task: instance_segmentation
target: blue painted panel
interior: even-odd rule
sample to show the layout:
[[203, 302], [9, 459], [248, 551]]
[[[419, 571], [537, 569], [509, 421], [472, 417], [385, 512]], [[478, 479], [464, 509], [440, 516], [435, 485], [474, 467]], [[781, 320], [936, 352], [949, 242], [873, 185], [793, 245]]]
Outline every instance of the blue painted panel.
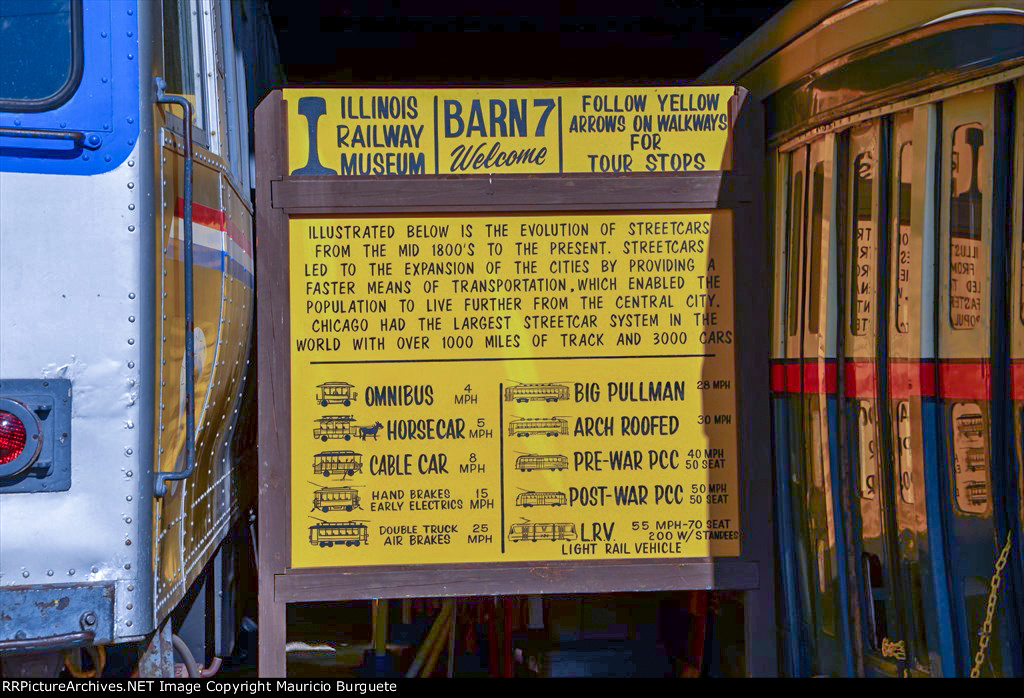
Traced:
[[110, 171], [122, 163], [134, 147], [139, 135], [139, 66], [137, 2], [110, 3], [105, 0], [83, 0], [83, 29], [84, 69], [78, 89], [67, 102], [51, 110], [35, 113], [0, 112], [0, 128], [78, 131], [85, 133], [85, 142], [55, 141], [32, 138], [0, 137], [0, 171], [54, 174], [89, 175]]

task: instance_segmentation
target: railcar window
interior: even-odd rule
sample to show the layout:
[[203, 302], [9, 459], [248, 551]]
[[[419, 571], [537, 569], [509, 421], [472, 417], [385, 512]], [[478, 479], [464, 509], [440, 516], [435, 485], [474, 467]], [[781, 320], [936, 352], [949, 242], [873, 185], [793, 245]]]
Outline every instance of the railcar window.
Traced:
[[856, 155], [853, 168], [854, 182], [853, 200], [854, 206], [854, 237], [853, 260], [851, 278], [852, 287], [851, 298], [851, 334], [863, 337], [873, 329], [874, 306], [876, 238], [873, 223], [873, 192], [875, 165], [872, 150], [867, 150]]
[[787, 219], [789, 226], [789, 287], [787, 298], [789, 313], [788, 323], [790, 336], [796, 335], [799, 331], [799, 316], [798, 312], [800, 300], [800, 243], [803, 214], [803, 172], [797, 172], [794, 177], [793, 195], [789, 205], [789, 212]]
[[895, 327], [897, 331], [904, 334], [909, 332], [910, 284], [912, 253], [910, 247], [912, 176], [912, 145], [909, 141], [899, 145], [898, 172], [897, 231], [897, 264]]
[[811, 193], [812, 205], [810, 225], [809, 254], [809, 305], [808, 332], [812, 334], [818, 333], [820, 321], [821, 281], [821, 236], [823, 224], [824, 180], [824, 163], [817, 163], [812, 172]]
[[202, 73], [199, 26], [195, 0], [163, 0], [164, 33], [163, 38], [164, 67], [168, 93], [184, 96], [193, 106], [193, 124], [202, 129], [204, 122], [204, 106], [202, 86]]
[[59, 106], [73, 94], [81, 75], [81, 8], [79, 0], [4, 0], [0, 5], [0, 109], [7, 111], [41, 111]]
[[949, 282], [950, 322], [953, 330], [969, 330], [977, 326], [981, 319], [983, 281], [982, 274], [984, 267], [980, 262], [983, 248], [982, 233], [982, 193], [979, 172], [984, 131], [981, 123], [972, 122], [955, 127], [952, 134], [950, 221], [950, 269]]

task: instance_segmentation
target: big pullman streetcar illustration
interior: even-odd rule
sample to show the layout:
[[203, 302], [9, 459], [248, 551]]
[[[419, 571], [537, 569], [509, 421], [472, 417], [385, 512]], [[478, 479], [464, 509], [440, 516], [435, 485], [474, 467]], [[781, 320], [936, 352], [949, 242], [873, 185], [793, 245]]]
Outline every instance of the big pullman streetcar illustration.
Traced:
[[568, 386], [555, 383], [537, 383], [533, 384], [523, 384], [507, 387], [504, 392], [505, 400], [523, 403], [530, 401], [556, 402], [560, 400], [568, 400], [570, 396], [570, 390]]

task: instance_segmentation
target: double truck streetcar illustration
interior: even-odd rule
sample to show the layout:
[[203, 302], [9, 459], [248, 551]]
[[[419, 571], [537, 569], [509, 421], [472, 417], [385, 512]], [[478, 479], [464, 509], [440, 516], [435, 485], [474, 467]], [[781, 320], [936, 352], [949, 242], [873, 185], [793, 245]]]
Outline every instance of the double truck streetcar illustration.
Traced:
[[561, 455], [524, 454], [517, 456], [515, 463], [516, 470], [527, 472], [538, 470], [545, 470], [558, 471], [567, 470], [569, 466], [569, 460], [567, 456]]
[[527, 521], [523, 523], [515, 523], [510, 526], [507, 539], [512, 543], [526, 541], [534, 542], [541, 541], [547, 541], [551, 542], [576, 540], [577, 536], [575, 524], [571, 523], [534, 523]]
[[370, 437], [376, 440], [378, 431], [384, 426], [378, 421], [372, 426], [362, 426], [355, 423], [355, 417], [348, 415], [340, 416], [324, 416], [315, 420], [318, 425], [313, 431], [313, 436], [323, 441], [330, 439], [338, 439], [351, 440], [354, 436], [364, 440]]
[[352, 384], [345, 382], [326, 382], [317, 386], [317, 394], [316, 399], [317, 403], [324, 407], [334, 404], [341, 404], [347, 407], [351, 405], [356, 399], [356, 390]]
[[353, 521], [333, 523], [310, 517], [319, 522], [309, 527], [309, 539], [311, 545], [323, 548], [338, 545], [353, 546], [357, 547], [363, 544], [368, 544], [368, 527], [363, 521]]
[[527, 508], [537, 506], [550, 506], [554, 507], [566, 505], [567, 501], [566, 495], [561, 492], [542, 492], [525, 490], [516, 497], [516, 505], [522, 507]]
[[320, 488], [314, 492], [313, 501], [313, 511], [318, 509], [324, 512], [335, 510], [343, 510], [349, 512], [355, 509], [361, 509], [361, 500], [358, 493], [354, 487], [319, 487], [316, 483], [310, 483]]
[[349, 450], [340, 451], [326, 451], [314, 455], [313, 464], [313, 471], [327, 477], [338, 475], [344, 477], [353, 475], [362, 471], [362, 454]]
[[532, 383], [528, 384], [521, 384], [505, 388], [504, 395], [505, 401], [523, 403], [534, 401], [556, 402], [570, 399], [570, 390], [568, 386], [556, 383]]
[[544, 418], [519, 418], [509, 421], [508, 436], [528, 437], [532, 435], [555, 436], [568, 434], [568, 421], [560, 417], [548, 417]]

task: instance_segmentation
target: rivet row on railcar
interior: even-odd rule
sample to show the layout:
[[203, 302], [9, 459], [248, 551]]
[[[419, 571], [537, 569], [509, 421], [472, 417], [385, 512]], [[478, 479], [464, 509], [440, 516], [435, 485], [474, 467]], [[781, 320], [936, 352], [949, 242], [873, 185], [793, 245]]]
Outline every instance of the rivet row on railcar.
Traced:
[[[0, 649], [5, 677], [48, 674], [83, 665], [76, 653], [102, 645], [99, 662], [124, 650], [143, 676], [174, 674], [159, 641], [171, 642], [171, 616], [199, 665], [231, 652], [237, 625], [238, 573], [252, 562], [240, 520], [253, 502], [254, 442], [235, 425], [254, 421], [243, 393], [249, 368], [254, 282], [250, 157], [250, 96], [277, 76], [276, 46], [264, 5], [246, 0], [4, 0], [0, 7], [0, 608]], [[207, 623], [214, 625], [216, 643], [205, 645]]]

